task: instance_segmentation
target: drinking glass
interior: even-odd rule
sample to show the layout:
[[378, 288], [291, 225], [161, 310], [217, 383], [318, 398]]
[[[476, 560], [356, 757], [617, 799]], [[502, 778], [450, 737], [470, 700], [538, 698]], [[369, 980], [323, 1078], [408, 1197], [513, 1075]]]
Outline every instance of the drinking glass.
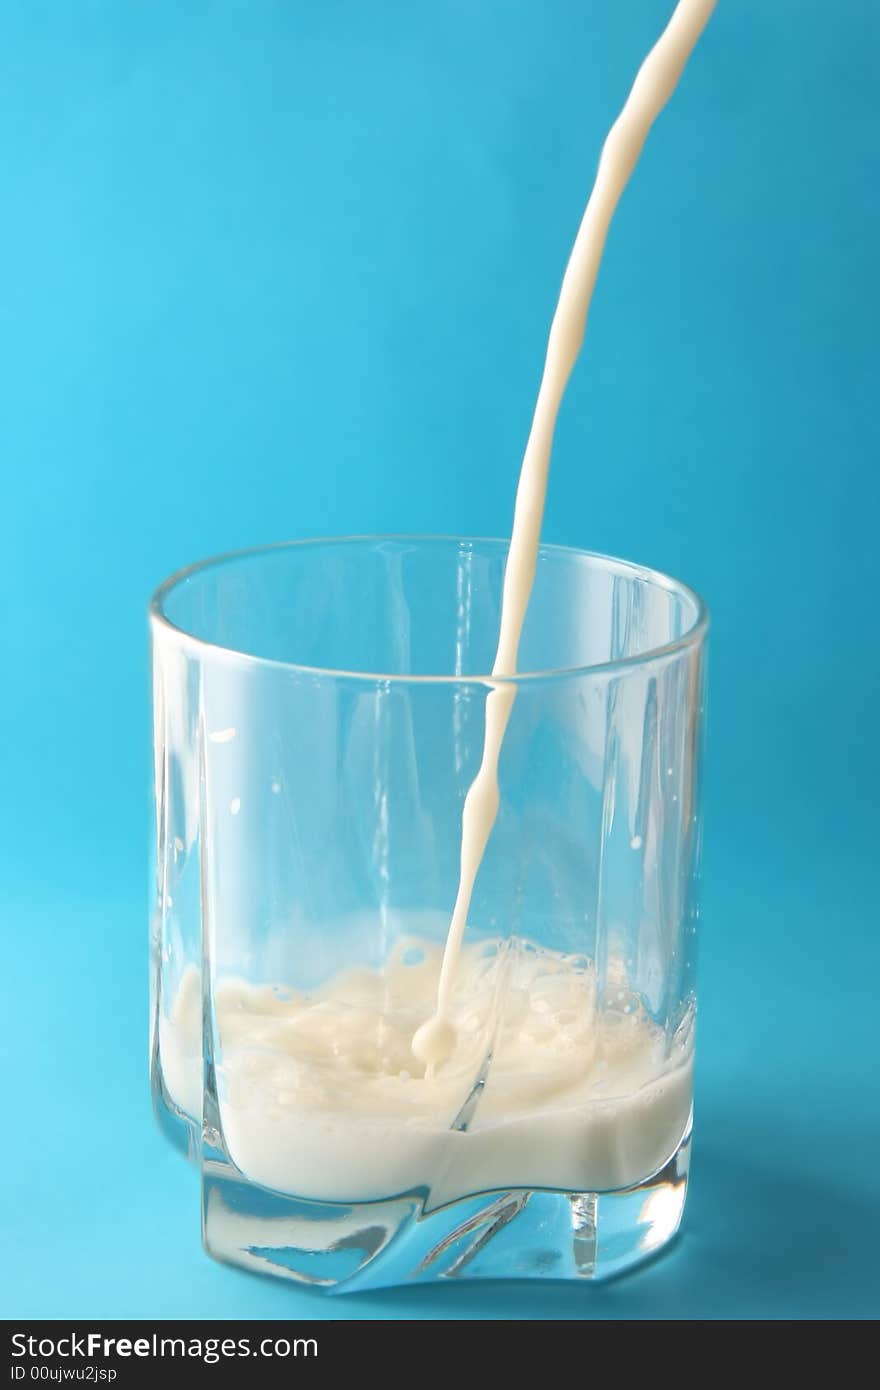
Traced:
[[[367, 537], [290, 543], [207, 560], [168, 579], [151, 602], [155, 733], [155, 897], [152, 920], [151, 1074], [156, 1114], [164, 1130], [200, 1165], [204, 1245], [215, 1257], [332, 1291], [438, 1279], [497, 1277], [597, 1279], [617, 1273], [656, 1252], [677, 1232], [684, 1207], [690, 1144], [700, 829], [699, 784], [706, 608], [688, 587], [642, 566], [577, 550], [542, 545], [514, 681], [491, 678], [508, 542], [467, 538]], [[487, 694], [510, 683], [516, 693], [499, 763], [500, 807], [473, 894], [453, 1002], [464, 1040], [460, 1058], [428, 1080], [408, 1047], [413, 1030], [433, 1012], [432, 988], [458, 884], [463, 800], [481, 762]]]

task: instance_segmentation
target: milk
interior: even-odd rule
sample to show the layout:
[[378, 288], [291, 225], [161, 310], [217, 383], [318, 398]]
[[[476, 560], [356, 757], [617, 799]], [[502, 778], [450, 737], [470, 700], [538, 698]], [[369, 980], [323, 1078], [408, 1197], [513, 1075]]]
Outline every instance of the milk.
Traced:
[[[224, 1141], [231, 1159], [250, 1179], [274, 1190], [323, 1201], [372, 1200], [418, 1190], [430, 1208], [478, 1191], [516, 1187], [590, 1191], [626, 1188], [662, 1167], [687, 1131], [691, 1102], [693, 1018], [685, 1014], [670, 1046], [663, 1030], [645, 1012], [618, 965], [614, 1009], [596, 1010], [596, 977], [589, 962], [518, 941], [464, 944], [449, 1007], [456, 1044], [442, 1067], [430, 1078], [411, 1050], [412, 1030], [437, 994], [443, 952], [434, 942], [404, 937], [381, 968], [351, 968], [307, 993], [227, 979], [215, 985], [216, 1085]], [[194, 966], [186, 975], [160, 1036], [165, 1082], [179, 1106], [201, 1105], [200, 986]]]
[[[499, 807], [498, 760], [515, 699], [518, 649], [534, 578], [554, 430], [562, 396], [580, 348], [608, 226], [652, 123], [667, 101], [714, 6], [714, 0], [680, 0], [666, 30], [641, 67], [626, 104], [605, 141], [594, 186], [572, 251], [549, 337], [544, 371], [518, 486], [497, 650], [487, 701], [482, 761], [463, 808], [459, 886], [444, 948], [418, 936], [402, 940], [383, 964], [339, 972], [305, 995], [279, 983], [259, 986], [231, 978], [213, 982], [217, 1096], [225, 1145], [233, 1162], [251, 1179], [271, 1189], [319, 1201], [354, 1202], [418, 1191], [430, 1207], [482, 1190], [539, 1187], [581, 1192], [623, 1189], [658, 1172], [680, 1144], [690, 1122], [694, 1018], [686, 1011], [671, 1036], [647, 1014], [621, 962], [609, 961], [602, 1000], [592, 963], [520, 941], [464, 941], [473, 887]], [[198, 971], [191, 967], [159, 1025], [163, 1077], [174, 1103], [196, 1117], [202, 1110], [201, 992]]]
[[[606, 138], [593, 188], [569, 260], [549, 336], [545, 364], [518, 485], [511, 541], [505, 573], [499, 641], [492, 674], [501, 677], [515, 676], [521, 634], [535, 575], [554, 431], [562, 397], [583, 341], [588, 311], [610, 221], [654, 121], [673, 92], [691, 52], [714, 9], [715, 0], [680, 0], [666, 29], [643, 63], [622, 111]], [[463, 810], [460, 875], [433, 1016], [419, 1027], [413, 1039], [414, 1050], [431, 1071], [448, 1057], [456, 1043], [448, 1006], [475, 881], [499, 809], [498, 760], [516, 694], [515, 683], [497, 684], [486, 698], [484, 746], [480, 768], [467, 794]]]

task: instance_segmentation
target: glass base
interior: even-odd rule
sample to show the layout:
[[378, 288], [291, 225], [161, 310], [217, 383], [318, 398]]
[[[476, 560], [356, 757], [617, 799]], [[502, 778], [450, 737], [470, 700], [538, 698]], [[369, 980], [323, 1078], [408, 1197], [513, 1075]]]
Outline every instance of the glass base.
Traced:
[[391, 1199], [347, 1205], [320, 1203], [278, 1194], [249, 1182], [217, 1148], [206, 1143], [202, 1157], [203, 1231], [204, 1246], [213, 1257], [265, 1274], [272, 1274], [330, 1292], [352, 1292], [389, 1286], [464, 1279], [605, 1280], [648, 1260], [672, 1240], [680, 1226], [687, 1190], [690, 1126], [677, 1149], [660, 1171], [635, 1187], [610, 1192], [586, 1193], [515, 1189], [482, 1193], [427, 1211], [424, 1193], [409, 1193]]

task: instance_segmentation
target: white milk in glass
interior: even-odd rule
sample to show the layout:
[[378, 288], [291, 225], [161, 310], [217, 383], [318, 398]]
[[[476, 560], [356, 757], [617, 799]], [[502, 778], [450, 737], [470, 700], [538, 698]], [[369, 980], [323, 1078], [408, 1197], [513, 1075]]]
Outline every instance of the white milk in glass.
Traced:
[[[483, 755], [463, 811], [459, 886], [444, 948], [416, 934], [399, 942], [381, 969], [350, 969], [306, 993], [227, 978], [216, 986], [215, 1010], [222, 1062], [217, 1082], [224, 1137], [231, 1159], [251, 1180], [278, 1191], [329, 1202], [374, 1199], [421, 1188], [435, 1206], [473, 1192], [512, 1187], [604, 1192], [637, 1184], [665, 1164], [687, 1130], [691, 1105], [693, 1016], [686, 1014], [671, 1042], [629, 987], [621, 967], [614, 1011], [596, 1008], [597, 979], [590, 963], [526, 943], [468, 942], [466, 929], [472, 893], [499, 806], [498, 760], [515, 704], [518, 649], [535, 573], [553, 437], [560, 402], [583, 340], [588, 310], [610, 221], [654, 120], [671, 94], [714, 7], [714, 0], [680, 0], [667, 28], [641, 67], [625, 106], [605, 141], [595, 182], [570, 258], [549, 337], [545, 366], [517, 490], [512, 536], [505, 574], [499, 640], [486, 705]], [[199, 973], [191, 966], [159, 1031], [165, 1084], [182, 1111], [200, 1115], [202, 1078]], [[497, 989], [497, 969], [509, 971], [504, 990]]]

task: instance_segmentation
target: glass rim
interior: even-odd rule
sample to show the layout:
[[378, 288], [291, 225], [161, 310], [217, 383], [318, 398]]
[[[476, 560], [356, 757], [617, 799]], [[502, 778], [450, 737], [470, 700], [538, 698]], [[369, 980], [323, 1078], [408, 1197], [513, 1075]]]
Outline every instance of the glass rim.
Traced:
[[702, 644], [710, 624], [709, 606], [695, 589], [658, 569], [602, 553], [564, 545], [541, 542], [539, 552], [600, 562], [606, 567], [649, 582], [668, 593], [687, 599], [694, 606], [694, 622], [676, 639], [632, 655], [601, 662], [532, 671], [518, 671], [512, 675], [441, 673], [437, 674], [389, 673], [323, 667], [266, 657], [201, 638], [174, 623], [163, 608], [168, 596], [181, 584], [196, 574], [242, 560], [273, 554], [283, 550], [316, 548], [334, 545], [364, 545], [386, 542], [403, 543], [510, 546], [510, 538], [424, 533], [367, 533], [280, 541], [223, 552], [194, 562], [173, 572], [153, 591], [147, 612], [151, 623], [200, 653], [315, 678], [404, 685], [509, 685], [611, 673], [667, 660]]

